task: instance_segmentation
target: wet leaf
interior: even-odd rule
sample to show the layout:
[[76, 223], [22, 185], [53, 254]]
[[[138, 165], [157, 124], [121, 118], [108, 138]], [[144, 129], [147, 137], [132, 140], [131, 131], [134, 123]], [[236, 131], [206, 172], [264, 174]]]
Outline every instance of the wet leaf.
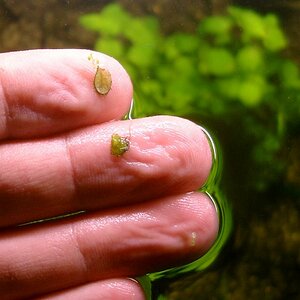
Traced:
[[112, 83], [112, 80], [110, 72], [103, 68], [100, 68], [98, 65], [94, 80], [94, 86], [97, 92], [102, 95], [105, 95], [110, 91]]
[[124, 154], [125, 152], [129, 150], [130, 143], [128, 138], [127, 137], [123, 137], [116, 133], [112, 135], [111, 140], [111, 154], [115, 156], [120, 156]]

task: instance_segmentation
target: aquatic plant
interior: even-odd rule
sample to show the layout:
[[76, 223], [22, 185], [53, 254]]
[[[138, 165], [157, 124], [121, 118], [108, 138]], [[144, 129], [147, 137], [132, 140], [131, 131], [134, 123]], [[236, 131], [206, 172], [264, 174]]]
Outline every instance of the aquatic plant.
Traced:
[[[79, 20], [84, 27], [97, 33], [95, 49], [113, 56], [123, 64], [133, 80], [136, 96], [137, 106], [142, 108], [137, 115], [142, 116], [156, 114], [172, 114], [191, 118], [211, 126], [217, 135], [227, 135], [233, 134], [242, 146], [236, 150], [245, 152], [237, 154], [247, 157], [247, 165], [252, 167], [243, 174], [246, 183], [257, 190], [264, 190], [283, 173], [286, 164], [281, 147], [286, 143], [286, 139], [298, 131], [300, 119], [300, 84], [299, 69], [293, 61], [284, 57], [283, 52], [287, 47], [288, 41], [275, 14], [261, 15], [252, 10], [230, 6], [224, 15], [209, 16], [201, 20], [193, 32], [176, 32], [166, 35], [161, 31], [158, 19], [154, 16], [133, 16], [118, 4], [109, 4], [100, 11], [82, 16]], [[221, 141], [226, 149], [226, 139]]]

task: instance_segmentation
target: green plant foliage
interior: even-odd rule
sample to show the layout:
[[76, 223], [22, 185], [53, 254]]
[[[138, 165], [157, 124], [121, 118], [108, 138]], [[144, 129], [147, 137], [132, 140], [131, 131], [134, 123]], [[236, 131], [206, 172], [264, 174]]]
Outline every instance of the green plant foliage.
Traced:
[[[131, 15], [118, 4], [108, 4], [100, 12], [83, 15], [79, 21], [86, 28], [99, 34], [95, 49], [113, 56], [123, 64], [132, 78], [139, 106], [143, 109], [139, 116], [155, 114], [173, 114], [181, 116], [191, 116], [195, 119], [220, 120], [238, 122], [238, 129], [242, 131], [243, 139], [248, 139], [253, 146], [249, 151], [254, 164], [258, 170], [267, 167], [263, 164], [268, 164], [268, 174], [270, 181], [278, 175], [280, 167], [274, 167], [270, 162], [277, 159], [284, 141], [284, 133], [289, 131], [290, 126], [295, 127], [295, 122], [300, 119], [300, 105], [299, 101], [300, 85], [299, 71], [297, 65], [290, 60], [283, 58], [281, 51], [287, 47], [287, 40], [277, 18], [274, 14], [261, 15], [252, 10], [231, 6], [225, 15], [208, 17], [201, 20], [194, 33], [176, 32], [166, 36], [162, 32], [157, 19], [153, 16], [138, 17]], [[263, 188], [261, 182], [269, 182], [264, 177], [259, 184], [259, 188]]]

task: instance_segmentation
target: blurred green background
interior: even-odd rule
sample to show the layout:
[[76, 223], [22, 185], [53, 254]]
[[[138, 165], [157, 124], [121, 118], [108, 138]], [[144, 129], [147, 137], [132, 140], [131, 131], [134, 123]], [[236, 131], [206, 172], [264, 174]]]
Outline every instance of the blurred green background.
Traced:
[[203, 272], [183, 276], [175, 280], [160, 280], [155, 288], [168, 299], [296, 299], [300, 296], [298, 287], [300, 235], [299, 231], [300, 179], [300, 79], [299, 71], [300, 54], [300, 0], [280, 1], [194, 1], [190, 0], [122, 1], [24, 1], [14, 5], [15, 1], [0, 1], [0, 51], [48, 47], [78, 47], [92, 48], [113, 56], [122, 63], [132, 78], [135, 91], [136, 117], [158, 114], [171, 114], [188, 118], [206, 127], [217, 140], [223, 157], [223, 167], [220, 187], [231, 208], [233, 219], [233, 229], [217, 260]]

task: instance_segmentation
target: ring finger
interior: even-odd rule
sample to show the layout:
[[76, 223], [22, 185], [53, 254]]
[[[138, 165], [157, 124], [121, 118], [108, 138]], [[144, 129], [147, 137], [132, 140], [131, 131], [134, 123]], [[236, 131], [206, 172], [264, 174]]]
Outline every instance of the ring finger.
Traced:
[[130, 207], [118, 208], [88, 215], [77, 216], [69, 219], [26, 227], [4, 232], [0, 235], [0, 290], [2, 295], [6, 295], [8, 299], [15, 299], [21, 296], [25, 297], [31, 297], [84, 284], [90, 282], [109, 278], [132, 277], [186, 263], [199, 257], [211, 246], [218, 230], [218, 222], [215, 208], [211, 201], [205, 194], [197, 193], [189, 193], [181, 195], [167, 197], [141, 204], [137, 204]]

